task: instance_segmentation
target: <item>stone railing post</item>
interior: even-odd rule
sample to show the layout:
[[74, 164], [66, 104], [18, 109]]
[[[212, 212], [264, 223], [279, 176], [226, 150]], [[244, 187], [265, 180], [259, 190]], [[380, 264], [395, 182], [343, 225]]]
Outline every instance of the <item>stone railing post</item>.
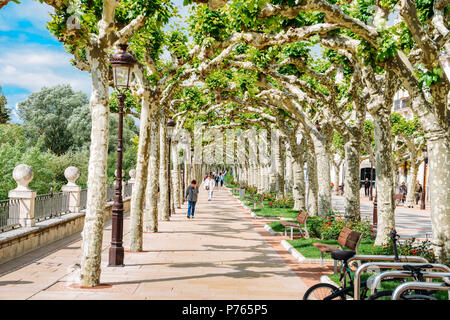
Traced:
[[34, 227], [36, 222], [34, 216], [36, 193], [28, 187], [34, 176], [34, 172], [30, 166], [23, 164], [19, 164], [13, 171], [13, 177], [17, 183], [17, 187], [9, 192], [8, 195], [11, 203], [18, 203], [18, 213], [16, 205], [11, 206], [9, 218], [14, 223], [19, 223], [23, 227]]
[[131, 179], [129, 181], [128, 179], [128, 184], [129, 184], [133, 187], [136, 181], [135, 179], [136, 177], [136, 171], [135, 169], [131, 169], [129, 172], [129, 175]]
[[135, 179], [136, 177], [136, 171], [135, 169], [131, 169], [129, 172], [130, 179], [128, 180], [128, 184], [129, 184], [131, 188], [131, 192], [133, 191], [134, 185], [136, 181]]
[[80, 172], [78, 168], [72, 166], [67, 168], [64, 172], [65, 178], [67, 179], [68, 183], [62, 187], [62, 191], [68, 195], [69, 205], [68, 203], [70, 213], [76, 213], [80, 212], [80, 201], [81, 187], [74, 182], [80, 177]]

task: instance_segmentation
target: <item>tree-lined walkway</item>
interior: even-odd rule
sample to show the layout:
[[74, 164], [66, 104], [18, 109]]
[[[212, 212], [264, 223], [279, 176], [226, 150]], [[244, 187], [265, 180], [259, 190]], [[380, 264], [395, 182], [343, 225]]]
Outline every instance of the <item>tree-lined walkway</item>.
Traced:
[[[395, 210], [395, 222], [396, 230], [403, 239], [409, 238], [424, 239], [431, 239], [432, 230], [430, 210], [422, 210], [415, 208], [408, 208], [404, 206], [397, 206]], [[368, 198], [362, 198], [360, 208], [362, 219], [372, 221], [373, 215], [373, 202], [368, 200]], [[333, 196], [333, 208], [341, 212], [344, 212], [344, 197], [338, 196]]]
[[[81, 251], [81, 238], [77, 235], [36, 251], [13, 261], [0, 266], [0, 299], [300, 299], [312, 280], [307, 278], [306, 284], [298, 277], [312, 275], [317, 280], [319, 266], [303, 271], [288, 254], [280, 249], [279, 240], [265, 236], [260, 222], [253, 221], [231, 196], [225, 188], [216, 191], [212, 202], [207, 202], [206, 191], [201, 191], [194, 220], [187, 220], [185, 206], [177, 211], [170, 222], [160, 221], [160, 233], [144, 233], [144, 253], [125, 253], [125, 267], [107, 268], [111, 227], [108, 223], [105, 228], [102, 256], [102, 273], [101, 282], [108, 285], [99, 288], [83, 289], [79, 288], [72, 266], [80, 261]], [[129, 216], [124, 220], [124, 234], [125, 249], [129, 249]]]

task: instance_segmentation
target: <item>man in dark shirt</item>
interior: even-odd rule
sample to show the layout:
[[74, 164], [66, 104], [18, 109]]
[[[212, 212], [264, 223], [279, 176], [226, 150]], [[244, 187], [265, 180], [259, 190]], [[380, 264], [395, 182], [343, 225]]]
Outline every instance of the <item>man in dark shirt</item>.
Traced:
[[370, 184], [370, 183], [368, 179], [369, 178], [366, 178], [364, 184], [365, 195], [366, 197], [369, 196]]
[[194, 216], [195, 208], [199, 191], [199, 189], [196, 185], [196, 180], [192, 180], [191, 185], [187, 188], [185, 196], [185, 201], [187, 198], [188, 203], [188, 207], [187, 218], [190, 219], [190, 217], [194, 218]]

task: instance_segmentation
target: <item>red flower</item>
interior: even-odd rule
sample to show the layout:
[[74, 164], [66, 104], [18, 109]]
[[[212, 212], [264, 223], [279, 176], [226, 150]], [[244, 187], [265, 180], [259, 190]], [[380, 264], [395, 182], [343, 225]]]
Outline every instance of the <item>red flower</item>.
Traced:
[[325, 228], [322, 227], [321, 229], [323, 230]]
[[331, 225], [333, 223], [329, 222], [328, 225]]
[[372, 229], [371, 232], [374, 232]]

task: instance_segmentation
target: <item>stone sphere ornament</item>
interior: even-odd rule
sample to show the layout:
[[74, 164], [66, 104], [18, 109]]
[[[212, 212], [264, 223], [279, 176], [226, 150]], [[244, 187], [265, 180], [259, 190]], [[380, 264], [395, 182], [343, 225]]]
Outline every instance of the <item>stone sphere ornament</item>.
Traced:
[[78, 168], [73, 166], [69, 166], [71, 167], [66, 168], [64, 172], [64, 175], [67, 180], [69, 185], [75, 185], [76, 180], [80, 177], [80, 172]]
[[[116, 169], [114, 173], [114, 174], [116, 178], [118, 173], [117, 169]], [[122, 170], [122, 177], [123, 179], [125, 175], [125, 171], [123, 170]]]
[[134, 180], [136, 176], [136, 171], [135, 169], [131, 169], [129, 172], [129, 174], [130, 178]]
[[17, 190], [30, 190], [28, 187], [29, 183], [31, 182], [34, 176], [33, 168], [29, 166], [24, 164], [19, 164], [21, 165], [16, 166], [13, 171], [13, 177], [15, 181], [16, 181], [18, 185]]

